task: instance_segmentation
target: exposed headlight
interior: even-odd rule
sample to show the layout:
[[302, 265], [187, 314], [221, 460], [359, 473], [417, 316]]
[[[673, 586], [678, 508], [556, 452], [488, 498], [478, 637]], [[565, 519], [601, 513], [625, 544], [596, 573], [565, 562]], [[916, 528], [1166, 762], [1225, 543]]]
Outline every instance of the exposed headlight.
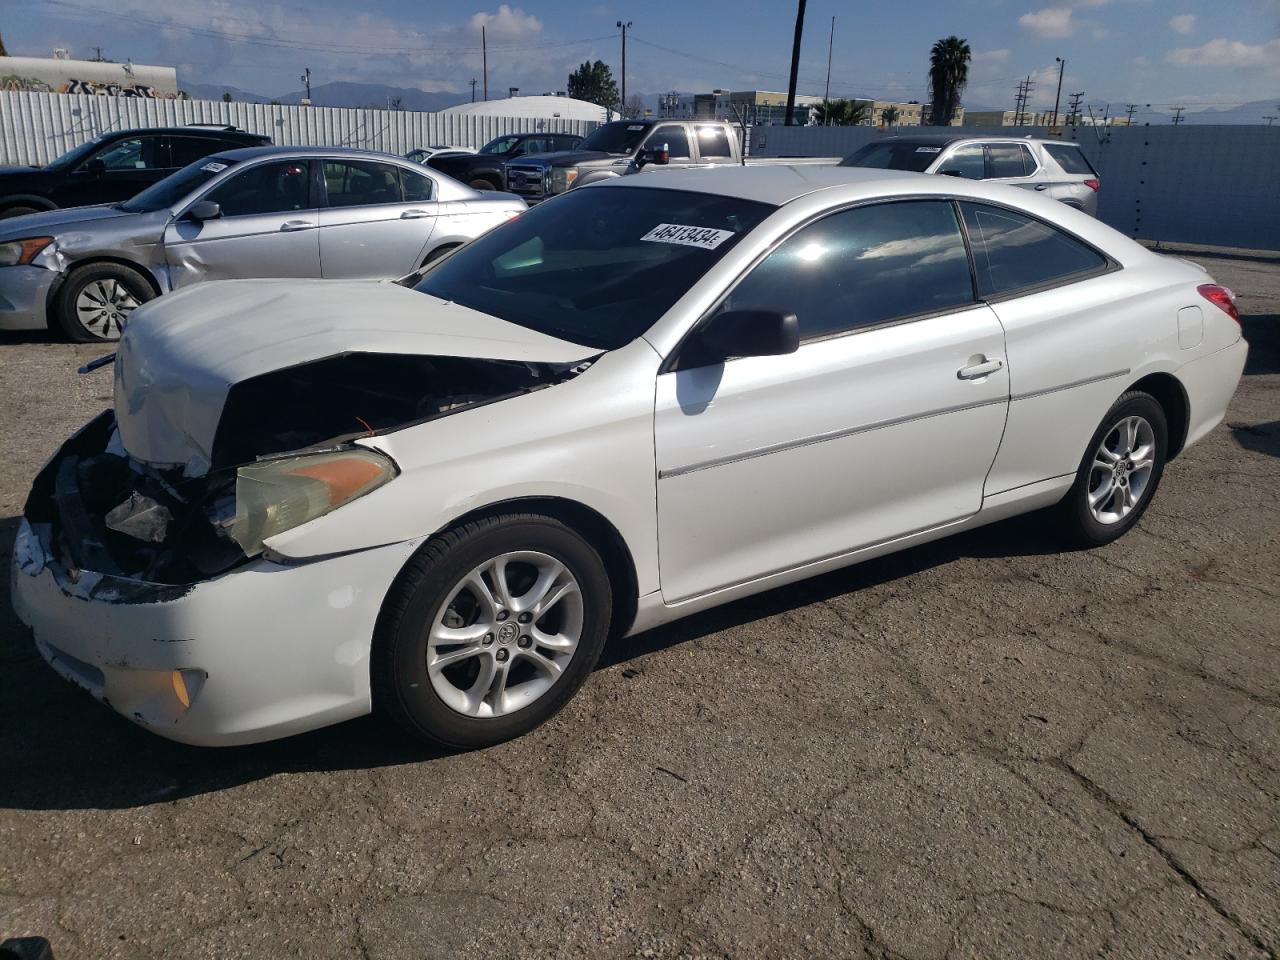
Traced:
[[398, 470], [390, 459], [371, 450], [355, 449], [270, 460], [243, 466], [237, 470], [235, 493], [236, 511], [228, 532], [248, 557], [261, 552], [266, 539], [324, 515], [372, 491], [394, 478]]
[[553, 193], [561, 193], [567, 191], [574, 183], [578, 177], [580, 171], [575, 167], [567, 167], [565, 168], [553, 168], [551, 175], [551, 184]]
[[53, 237], [43, 236], [8, 242], [0, 244], [0, 266], [25, 265], [30, 264], [38, 254], [53, 242]]

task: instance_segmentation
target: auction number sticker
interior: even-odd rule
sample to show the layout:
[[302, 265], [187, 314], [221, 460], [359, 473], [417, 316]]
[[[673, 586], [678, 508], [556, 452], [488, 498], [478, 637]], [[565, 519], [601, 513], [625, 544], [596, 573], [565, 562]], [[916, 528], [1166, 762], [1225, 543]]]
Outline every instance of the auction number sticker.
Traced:
[[677, 244], [695, 247], [712, 251], [735, 234], [731, 231], [693, 226], [663, 223], [658, 225], [641, 238], [642, 241]]
[[937, 147], [921, 146], [916, 149], [915, 153], [935, 154], [941, 152], [942, 147]]
[[205, 164], [201, 168], [202, 170], [207, 172], [218, 173], [228, 168], [226, 164], [215, 162], [210, 162]]

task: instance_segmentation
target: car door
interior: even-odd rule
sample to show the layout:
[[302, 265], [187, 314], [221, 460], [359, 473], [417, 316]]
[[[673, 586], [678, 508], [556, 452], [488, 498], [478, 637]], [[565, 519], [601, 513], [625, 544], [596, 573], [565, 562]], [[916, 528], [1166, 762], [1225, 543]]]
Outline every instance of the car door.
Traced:
[[802, 343], [796, 354], [736, 359], [706, 368], [676, 369], [658, 376], [655, 424], [661, 583], [665, 601], [674, 602], [961, 520], [981, 507], [983, 482], [999, 447], [1008, 401], [1003, 332], [993, 310], [976, 300], [956, 209], [949, 200], [926, 200], [860, 206], [831, 214], [795, 231], [738, 282], [717, 308], [793, 311], [800, 320]]
[[120, 202], [128, 199], [168, 174], [168, 153], [164, 148], [159, 135], [138, 134], [112, 141], [81, 162], [51, 193], [51, 199], [61, 207]]
[[645, 171], [656, 171], [688, 168], [698, 165], [693, 155], [685, 127], [680, 124], [663, 124], [654, 128], [645, 141], [644, 150], [655, 150], [666, 144], [670, 162], [666, 165], [650, 164], [645, 167]]
[[421, 265], [424, 249], [436, 223], [437, 207], [434, 180], [392, 164], [369, 160], [327, 159], [322, 162], [327, 201], [320, 213], [320, 258], [324, 278], [371, 279], [402, 277]]
[[213, 186], [199, 198], [217, 203], [222, 210], [218, 218], [196, 222], [182, 213], [166, 227], [164, 243], [171, 281], [174, 288], [203, 280], [262, 277], [320, 278], [321, 274], [318, 235], [318, 219], [309, 161], [300, 158], [249, 164]]

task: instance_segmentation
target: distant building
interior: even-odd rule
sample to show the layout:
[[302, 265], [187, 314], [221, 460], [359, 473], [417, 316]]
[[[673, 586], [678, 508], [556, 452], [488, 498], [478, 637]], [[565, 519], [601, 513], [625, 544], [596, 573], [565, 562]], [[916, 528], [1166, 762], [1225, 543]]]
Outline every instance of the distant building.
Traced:
[[870, 116], [862, 125], [881, 127], [890, 126], [885, 114], [893, 109], [897, 114], [892, 123], [892, 127], [921, 127], [925, 105], [918, 102], [898, 102], [856, 98], [851, 102], [867, 107]]
[[0, 90], [73, 94], [87, 94], [155, 99], [175, 99], [179, 96], [176, 68], [115, 62], [74, 60], [63, 56], [50, 58], [12, 57], [0, 57]]
[[608, 111], [596, 104], [556, 94], [558, 95], [516, 96], [498, 99], [465, 103], [443, 109], [440, 113], [479, 116], [494, 116], [527, 118], [534, 121], [556, 119], [592, 121], [602, 122], [619, 118], [617, 111]]
[[[745, 91], [716, 90], [709, 93], [700, 93], [680, 96], [671, 116], [683, 118], [740, 121], [744, 119], [750, 124], [766, 125], [785, 124], [787, 96], [786, 92], [753, 90]], [[795, 98], [795, 122], [802, 125], [814, 122], [814, 111], [824, 100], [820, 96], [797, 94]]]
[[[932, 105], [928, 103], [922, 105], [922, 125], [927, 126], [932, 125]], [[966, 112], [962, 106], [951, 120], [950, 126], [956, 127], [965, 125], [965, 120]]]

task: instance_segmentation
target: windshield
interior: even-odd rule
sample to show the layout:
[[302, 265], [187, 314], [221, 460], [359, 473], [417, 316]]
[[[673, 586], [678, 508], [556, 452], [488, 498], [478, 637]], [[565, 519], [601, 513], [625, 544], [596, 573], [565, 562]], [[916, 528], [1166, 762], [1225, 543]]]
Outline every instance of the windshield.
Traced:
[[919, 172], [924, 172], [938, 157], [945, 147], [945, 143], [891, 142], [878, 142], [869, 144], [843, 160], [839, 166], [854, 167], [862, 167]]
[[646, 188], [605, 187], [577, 190], [538, 207], [456, 251], [426, 273], [415, 289], [548, 335], [601, 349], [617, 349], [641, 335], [745, 235], [776, 208], [766, 204], [712, 195]]
[[518, 137], [502, 137], [491, 141], [478, 151], [481, 155], [500, 155], [509, 152], [517, 142]]
[[217, 156], [202, 158], [151, 186], [119, 205], [120, 209], [133, 213], [152, 212], [173, 206], [195, 190], [212, 179], [224, 170], [235, 164], [234, 160]]
[[579, 144], [578, 149], [586, 151], [600, 151], [612, 154], [629, 154], [633, 152], [650, 129], [649, 125], [633, 123], [625, 121], [617, 121], [601, 125]]
[[61, 155], [49, 163], [46, 168], [50, 170], [68, 169], [81, 162], [102, 146], [103, 142], [107, 139], [106, 135], [101, 135], [82, 144]]

